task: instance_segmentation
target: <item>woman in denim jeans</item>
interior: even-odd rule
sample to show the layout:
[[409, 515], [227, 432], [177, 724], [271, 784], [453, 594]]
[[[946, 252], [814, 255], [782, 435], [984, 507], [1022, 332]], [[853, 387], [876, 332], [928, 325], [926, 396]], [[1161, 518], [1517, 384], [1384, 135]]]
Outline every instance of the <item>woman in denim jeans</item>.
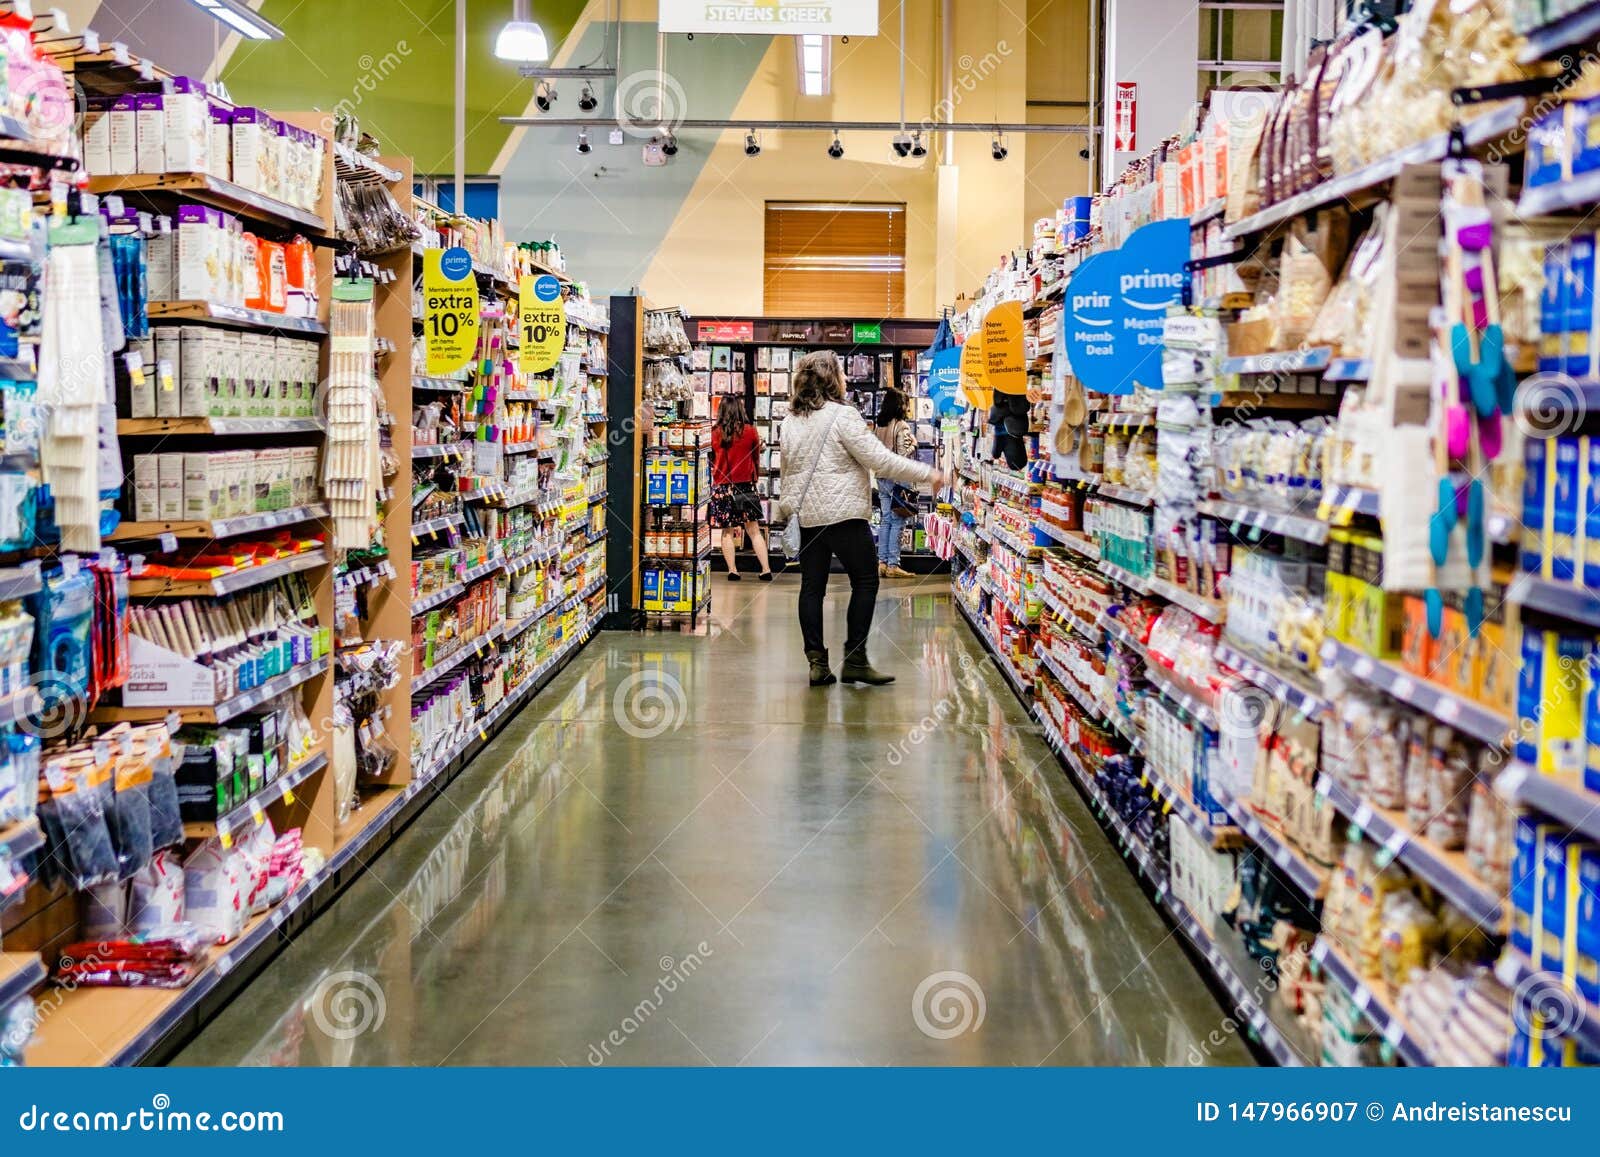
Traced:
[[[910, 573], [901, 568], [901, 543], [903, 531], [908, 519], [893, 512], [893, 496], [899, 485], [889, 479], [879, 478], [877, 484], [880, 519], [877, 547], [880, 577], [910, 577]], [[873, 432], [886, 449], [900, 457], [915, 458], [917, 449], [916, 439], [907, 418], [905, 395], [898, 388], [885, 389]]]

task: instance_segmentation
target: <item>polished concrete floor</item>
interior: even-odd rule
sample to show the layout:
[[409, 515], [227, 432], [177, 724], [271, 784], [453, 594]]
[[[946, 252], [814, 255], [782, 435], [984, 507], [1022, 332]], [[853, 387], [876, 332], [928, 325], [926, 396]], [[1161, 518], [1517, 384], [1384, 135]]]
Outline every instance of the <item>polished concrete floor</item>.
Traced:
[[[1252, 1060], [1170, 929], [1160, 919], [949, 601], [945, 577], [885, 584], [875, 630], [874, 659], [900, 676], [892, 688], [807, 688], [794, 618], [797, 580], [717, 585], [710, 636], [603, 633], [364, 875], [176, 1058], [176, 1064], [317, 1065], [840, 1065], [1239, 1064]], [[842, 639], [843, 599], [829, 599], [830, 639]]]

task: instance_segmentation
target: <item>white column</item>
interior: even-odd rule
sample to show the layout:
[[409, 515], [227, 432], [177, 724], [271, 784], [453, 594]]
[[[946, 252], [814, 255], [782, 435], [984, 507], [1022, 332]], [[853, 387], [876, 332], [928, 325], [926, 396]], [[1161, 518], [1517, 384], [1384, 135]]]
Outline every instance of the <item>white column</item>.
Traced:
[[[1102, 180], [1109, 185], [1130, 161], [1149, 152], [1158, 142], [1179, 129], [1198, 95], [1199, 6], [1192, 0], [1106, 0], [1105, 65], [1103, 80]], [[1135, 148], [1131, 151], [1118, 151], [1115, 95], [1119, 81], [1137, 84], [1137, 118]]]

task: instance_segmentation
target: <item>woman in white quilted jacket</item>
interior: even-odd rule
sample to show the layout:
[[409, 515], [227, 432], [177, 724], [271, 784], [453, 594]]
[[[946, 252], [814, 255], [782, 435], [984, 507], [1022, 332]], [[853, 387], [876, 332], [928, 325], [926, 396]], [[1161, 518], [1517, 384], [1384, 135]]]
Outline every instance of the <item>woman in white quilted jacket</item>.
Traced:
[[872, 668], [866, 651], [879, 583], [876, 550], [869, 523], [873, 493], [871, 473], [904, 484], [942, 486], [943, 473], [916, 460], [897, 456], [879, 441], [858, 411], [846, 401], [843, 376], [836, 354], [820, 350], [801, 359], [793, 372], [789, 411], [781, 429], [780, 518], [799, 517], [801, 529], [799, 619], [813, 687], [835, 683], [824, 638], [823, 605], [832, 559], [838, 557], [851, 582], [845, 660], [839, 675], [845, 683], [888, 684], [894, 678]]

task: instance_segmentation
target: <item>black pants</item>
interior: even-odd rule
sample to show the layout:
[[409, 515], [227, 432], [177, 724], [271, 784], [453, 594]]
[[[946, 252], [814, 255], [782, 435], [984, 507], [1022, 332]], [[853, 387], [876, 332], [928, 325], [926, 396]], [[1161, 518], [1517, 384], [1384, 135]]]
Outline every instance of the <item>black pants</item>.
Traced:
[[799, 620], [806, 651], [825, 650], [823, 605], [833, 556], [837, 556], [849, 577], [851, 593], [847, 611], [847, 653], [865, 649], [871, 628], [879, 585], [876, 548], [868, 522], [861, 518], [819, 527], [802, 527], [799, 560], [802, 581], [798, 606]]

